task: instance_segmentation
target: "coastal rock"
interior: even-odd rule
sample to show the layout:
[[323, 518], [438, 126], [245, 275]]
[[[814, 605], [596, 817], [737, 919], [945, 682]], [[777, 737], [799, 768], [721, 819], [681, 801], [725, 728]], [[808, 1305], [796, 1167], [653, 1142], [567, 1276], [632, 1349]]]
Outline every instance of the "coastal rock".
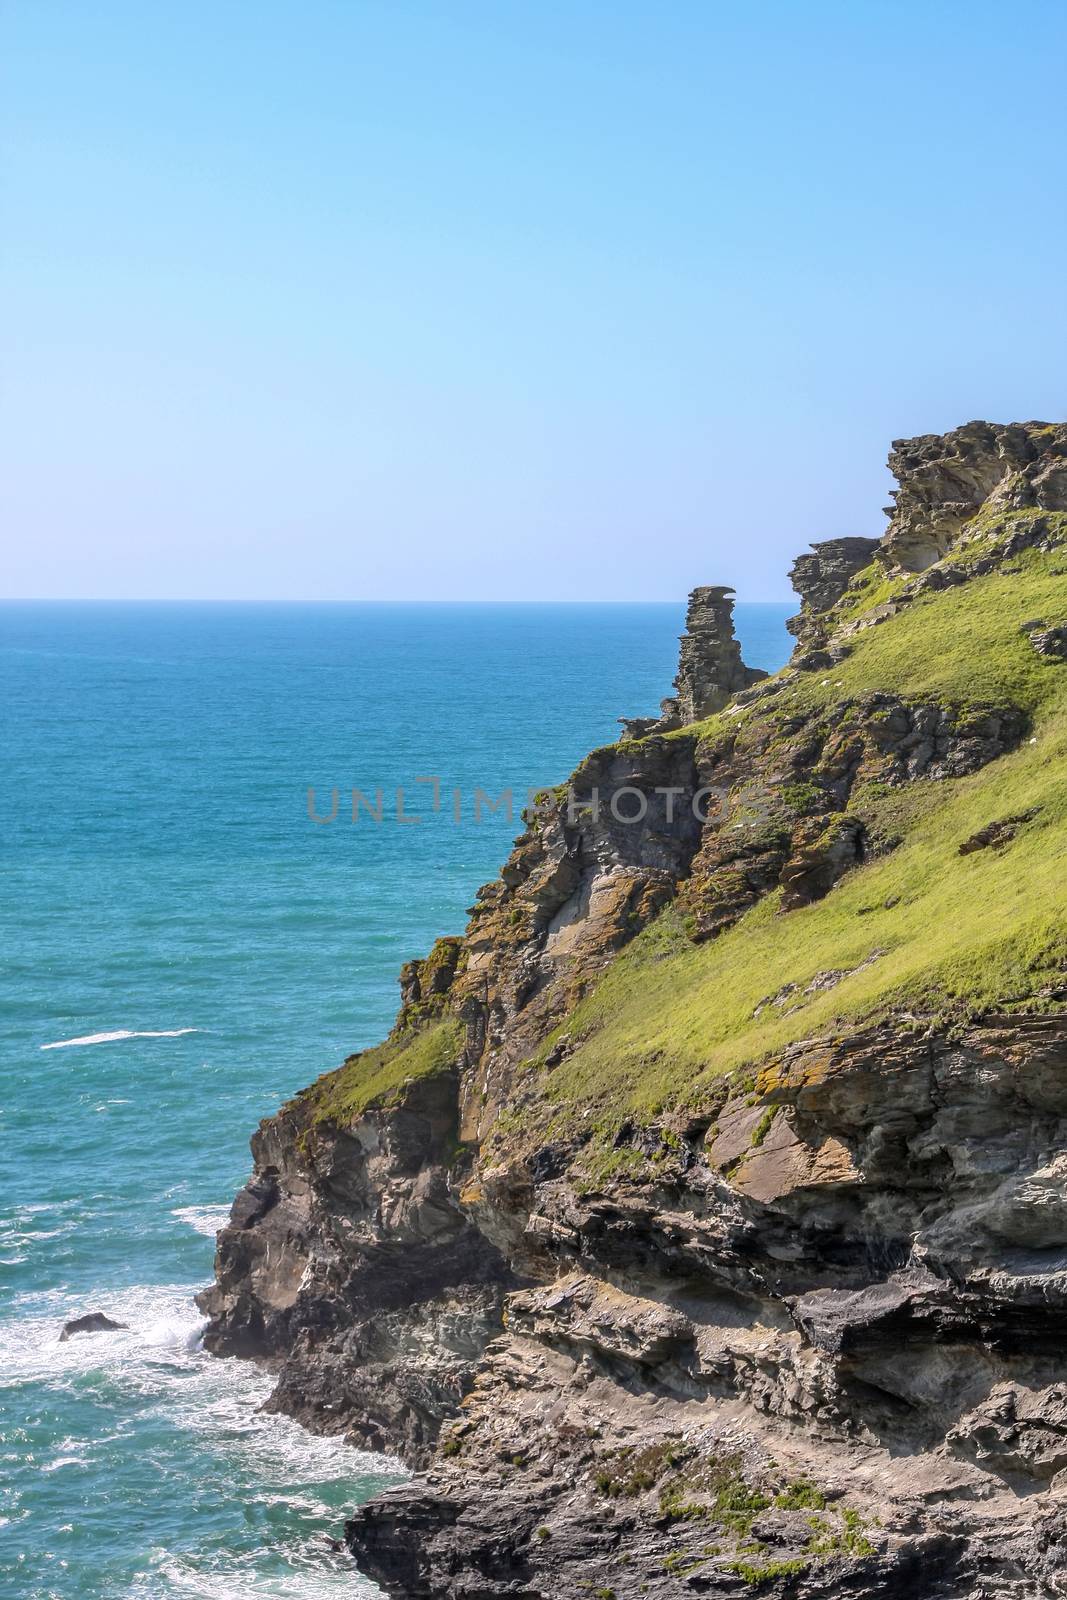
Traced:
[[942, 436], [932, 435], [894, 441], [888, 463], [898, 483], [882, 548], [887, 566], [918, 574], [940, 560], [954, 546], [965, 524], [983, 508], [1000, 513], [1037, 508], [1061, 512], [1067, 510], [1067, 425], [1032, 422], [1003, 426], [975, 421]]
[[768, 677], [765, 671], [744, 665], [740, 645], [734, 634], [732, 588], [721, 586], [705, 586], [694, 589], [689, 596], [685, 633], [680, 638], [679, 670], [673, 684], [677, 694], [662, 701], [660, 718], [621, 719], [625, 738], [643, 738], [654, 732], [666, 732], [702, 721], [724, 707], [736, 695]]
[[268, 1362], [279, 1370], [270, 1408], [293, 1416], [319, 1432], [346, 1434], [352, 1442], [423, 1461], [444, 1418], [458, 1409], [484, 1345], [499, 1328], [502, 1296], [514, 1280], [505, 1262], [459, 1207], [448, 1169], [458, 1142], [457, 1074], [447, 1072], [408, 1085], [394, 1107], [370, 1112], [351, 1129], [316, 1123], [313, 1111], [300, 1101], [263, 1123], [253, 1141], [256, 1175], [236, 1201], [230, 1223], [218, 1237], [215, 1285], [199, 1299], [211, 1321], [204, 1348]]
[[826, 826], [812, 825], [795, 844], [794, 852], [782, 867], [780, 877], [782, 888], [781, 908], [784, 912], [808, 904], [826, 895], [843, 873], [863, 859], [864, 847], [864, 826], [859, 819], [844, 816], [835, 818]]
[[128, 1328], [128, 1324], [114, 1320], [102, 1312], [92, 1312], [67, 1321], [64, 1325], [59, 1337], [59, 1342], [64, 1342], [80, 1334], [89, 1334], [101, 1332], [121, 1331]]
[[733, 695], [768, 676], [763, 670], [744, 666], [739, 643], [734, 634], [732, 588], [708, 586], [694, 589], [689, 596], [685, 634], [681, 636], [679, 668], [675, 682], [679, 718], [682, 726], [701, 721], [722, 708]]
[[[810, 552], [797, 557], [789, 574], [791, 585], [801, 598], [802, 608], [799, 614], [787, 620], [786, 627], [799, 641], [808, 642], [818, 638], [817, 618], [837, 604], [853, 577], [871, 563], [880, 542], [877, 538], [845, 537], [812, 544]], [[820, 658], [828, 664], [831, 658], [820, 651]], [[815, 670], [819, 662], [809, 663], [809, 670]]]
[[[902, 1042], [892, 1029], [839, 1044], [798, 1047], [756, 1093], [773, 1095], [784, 1134], [750, 1149], [725, 1186], [695, 1152], [681, 1181], [582, 1195], [557, 1183], [542, 1199], [567, 1228], [538, 1233], [559, 1274], [547, 1285], [510, 1294], [499, 1336], [487, 1346], [459, 1422], [448, 1425], [430, 1473], [356, 1511], [345, 1534], [362, 1567], [398, 1596], [553, 1595], [610, 1590], [620, 1597], [685, 1595], [699, 1572], [701, 1593], [732, 1595], [741, 1568], [773, 1594], [1012, 1594], [1012, 1572], [1030, 1565], [1031, 1522], [1004, 1525], [1003, 1475], [1033, 1496], [1067, 1463], [1058, 1342], [1067, 1323], [1067, 1276], [1034, 1259], [1003, 1277], [1004, 1175], [1033, 1168], [1010, 1227], [1018, 1240], [1055, 1187], [1039, 1164], [1047, 1141], [1067, 1137], [1067, 1023], [1036, 1020], [973, 1031], [967, 1039]], [[1047, 1251], [1055, 1237], [1046, 1227], [1029, 1237]], [[831, 1144], [849, 1159], [826, 1160]]]

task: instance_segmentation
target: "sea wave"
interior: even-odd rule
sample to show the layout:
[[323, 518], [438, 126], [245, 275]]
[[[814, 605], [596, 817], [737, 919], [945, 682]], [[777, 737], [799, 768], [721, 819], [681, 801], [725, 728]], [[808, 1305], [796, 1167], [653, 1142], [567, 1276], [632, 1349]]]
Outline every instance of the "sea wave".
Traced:
[[[253, 1363], [218, 1359], [202, 1350], [203, 1319], [196, 1310], [192, 1284], [171, 1284], [73, 1296], [56, 1289], [20, 1296], [0, 1322], [0, 1387], [32, 1385], [22, 1409], [61, 1410], [80, 1421], [36, 1460], [29, 1451], [8, 1511], [39, 1494], [33, 1482], [81, 1485], [99, 1479], [120, 1486], [110, 1493], [129, 1493], [131, 1454], [143, 1450], [189, 1494], [189, 1515], [195, 1515], [200, 1493], [219, 1493], [241, 1503], [241, 1513], [217, 1529], [191, 1535], [187, 1516], [160, 1515], [155, 1522], [157, 1542], [141, 1551], [137, 1574], [106, 1590], [113, 1600], [316, 1600], [366, 1600], [380, 1592], [354, 1571], [350, 1557], [335, 1544], [350, 1507], [407, 1476], [400, 1462], [347, 1446], [339, 1439], [311, 1435], [293, 1421], [261, 1410], [275, 1379]], [[127, 1327], [59, 1342], [63, 1320], [98, 1309]], [[101, 1433], [94, 1421], [103, 1407], [120, 1419], [118, 1427]], [[36, 1593], [69, 1596], [70, 1591], [41, 1587]], [[104, 1594], [105, 1589], [83, 1588], [78, 1593]], [[190, 1469], [207, 1487], [189, 1481]]]
[[168, 1030], [120, 1030], [98, 1033], [40, 1045], [39, 1050], [49, 1050], [113, 1042], [136, 1038], [172, 1038], [204, 1031], [197, 1028], [187, 1027]]
[[209, 1237], [214, 1237], [229, 1220], [230, 1208], [226, 1203], [214, 1205], [190, 1205], [174, 1209], [171, 1214], [200, 1234]]
[[[256, 1481], [260, 1490], [289, 1489], [366, 1475], [393, 1481], [405, 1471], [395, 1459], [349, 1447], [335, 1438], [312, 1435], [290, 1419], [265, 1413], [260, 1408], [275, 1384], [272, 1375], [253, 1363], [218, 1359], [202, 1351], [202, 1337], [207, 1322], [195, 1306], [193, 1285], [137, 1286], [117, 1292], [70, 1296], [55, 1290], [18, 1297], [18, 1314], [0, 1319], [0, 1388], [31, 1382], [68, 1390], [73, 1382], [83, 1394], [95, 1389], [134, 1394], [161, 1420], [199, 1435], [217, 1449], [254, 1460]], [[100, 1311], [125, 1326], [113, 1331], [78, 1335], [60, 1343], [63, 1322], [91, 1311]]]
[[171, 1597], [190, 1597], [194, 1600], [245, 1600], [249, 1595], [257, 1600], [364, 1600], [382, 1595], [377, 1587], [355, 1571], [349, 1556], [329, 1553], [321, 1544], [318, 1550], [310, 1550], [282, 1571], [268, 1569], [279, 1566], [279, 1552], [268, 1548], [242, 1555], [238, 1564], [222, 1564], [215, 1571], [205, 1570], [188, 1557], [157, 1554], [155, 1572], [138, 1576], [127, 1593], [127, 1600], [167, 1600]]
[[[55, 1382], [87, 1372], [135, 1378], [146, 1364], [157, 1362], [164, 1353], [190, 1357], [197, 1352], [206, 1321], [197, 1311], [190, 1286], [140, 1286], [116, 1292], [73, 1296], [58, 1290], [18, 1296], [18, 1315], [0, 1321], [0, 1385], [27, 1382]], [[98, 1310], [124, 1326], [114, 1331], [79, 1335], [60, 1343], [64, 1321]]]
[[19, 1265], [27, 1260], [27, 1247], [34, 1246], [72, 1234], [79, 1227], [79, 1218], [60, 1214], [70, 1210], [73, 1202], [61, 1202], [17, 1205], [7, 1214], [0, 1214], [0, 1265]]

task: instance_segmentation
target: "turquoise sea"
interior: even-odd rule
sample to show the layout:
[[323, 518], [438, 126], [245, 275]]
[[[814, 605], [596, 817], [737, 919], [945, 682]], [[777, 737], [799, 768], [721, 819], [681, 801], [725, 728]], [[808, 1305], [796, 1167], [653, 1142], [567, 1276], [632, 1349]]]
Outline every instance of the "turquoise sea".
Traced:
[[[442, 932], [461, 931], [476, 886], [495, 874], [515, 833], [525, 790], [563, 780], [588, 748], [615, 738], [618, 715], [654, 713], [674, 674], [681, 605], [231, 605], [13, 603], [0, 606], [0, 830], [3, 842], [0, 960], [0, 1592], [14, 1600], [70, 1600], [350, 1596], [374, 1592], [328, 1544], [350, 1506], [400, 1475], [398, 1464], [307, 1436], [286, 1420], [257, 1414], [271, 1380], [250, 1366], [203, 1355], [192, 1294], [210, 1278], [214, 1232], [248, 1169], [247, 1140], [258, 1119], [344, 1055], [383, 1036], [396, 1005], [396, 971]], [[786, 605], [737, 606], [738, 629], [749, 662], [774, 669], [787, 657]], [[97, 1308], [128, 1325], [125, 1331], [57, 1342], [63, 1320]], [[382, 821], [350, 821], [351, 788], [383, 792]], [[517, 813], [474, 816], [475, 789], [495, 797], [511, 785]], [[308, 819], [308, 787], [322, 816], [339, 788], [338, 820], [320, 825]]]

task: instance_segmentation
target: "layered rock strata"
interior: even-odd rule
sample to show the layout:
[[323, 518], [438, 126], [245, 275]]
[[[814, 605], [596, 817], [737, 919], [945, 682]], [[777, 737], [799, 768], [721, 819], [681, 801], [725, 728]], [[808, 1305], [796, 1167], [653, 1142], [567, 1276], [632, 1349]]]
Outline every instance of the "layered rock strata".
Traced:
[[897, 480], [883, 552], [887, 566], [921, 573], [947, 554], [968, 522], [983, 508], [1000, 513], [1034, 509], [1067, 511], [1067, 425], [1032, 422], [1001, 426], [975, 421], [942, 436], [932, 435], [894, 441], [888, 464]]
[[747, 667], [742, 660], [740, 644], [734, 633], [732, 588], [722, 586], [704, 586], [694, 589], [689, 596], [685, 632], [680, 638], [679, 670], [674, 682], [676, 695], [662, 700], [660, 718], [622, 719], [625, 737], [637, 738], [696, 724], [724, 707], [734, 695], [769, 676], [764, 670]]
[[847, 537], [823, 541], [812, 545], [811, 552], [798, 556], [789, 574], [791, 585], [801, 598], [802, 608], [799, 614], [787, 620], [786, 627], [801, 642], [813, 635], [821, 636], [820, 620], [840, 600], [852, 578], [870, 563], [880, 546], [880, 540], [861, 537]]

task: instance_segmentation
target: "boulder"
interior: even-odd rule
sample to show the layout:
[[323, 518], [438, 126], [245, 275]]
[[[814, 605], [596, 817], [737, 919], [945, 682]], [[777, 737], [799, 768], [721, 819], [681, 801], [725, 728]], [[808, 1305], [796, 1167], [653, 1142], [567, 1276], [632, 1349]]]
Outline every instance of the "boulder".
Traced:
[[60, 1342], [65, 1342], [76, 1335], [125, 1330], [129, 1325], [112, 1319], [102, 1312], [93, 1312], [70, 1320], [65, 1323], [60, 1336]]

